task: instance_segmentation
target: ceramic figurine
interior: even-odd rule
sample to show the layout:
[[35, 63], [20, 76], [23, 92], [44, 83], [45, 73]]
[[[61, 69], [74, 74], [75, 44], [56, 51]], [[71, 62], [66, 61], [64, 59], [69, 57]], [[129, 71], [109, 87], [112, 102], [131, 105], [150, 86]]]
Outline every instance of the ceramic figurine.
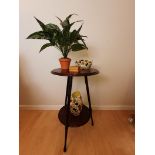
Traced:
[[81, 95], [79, 91], [74, 91], [76, 92], [73, 92], [71, 96], [70, 109], [71, 115], [72, 113], [75, 117], [76, 116], [80, 115], [80, 113], [82, 110], [82, 106], [83, 104]]

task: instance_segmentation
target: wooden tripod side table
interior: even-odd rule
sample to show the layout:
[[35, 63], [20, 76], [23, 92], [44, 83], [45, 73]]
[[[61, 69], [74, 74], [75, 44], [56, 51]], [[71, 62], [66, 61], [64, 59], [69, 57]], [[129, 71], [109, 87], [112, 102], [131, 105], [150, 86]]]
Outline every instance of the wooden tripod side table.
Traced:
[[[62, 76], [67, 76], [67, 82], [66, 91], [65, 104], [60, 110], [58, 116], [59, 119], [61, 123], [65, 125], [65, 137], [64, 148], [64, 152], [66, 152], [66, 145], [67, 141], [68, 127], [78, 127], [83, 125], [88, 122], [91, 117], [91, 123], [93, 127], [94, 124], [92, 114], [91, 102], [90, 97], [88, 81], [88, 76], [90, 76], [94, 75], [99, 74], [99, 71], [96, 69], [92, 68], [88, 70], [81, 70], [80, 72], [76, 73], [70, 72], [67, 70], [61, 70], [61, 68], [59, 68], [51, 71], [52, 74]], [[84, 104], [81, 112], [79, 116], [73, 116], [70, 112], [70, 100], [71, 96], [72, 86], [73, 77], [77, 77], [75, 76], [80, 77], [78, 76], [83, 76], [85, 80], [87, 94], [89, 106], [89, 108], [86, 106]]]

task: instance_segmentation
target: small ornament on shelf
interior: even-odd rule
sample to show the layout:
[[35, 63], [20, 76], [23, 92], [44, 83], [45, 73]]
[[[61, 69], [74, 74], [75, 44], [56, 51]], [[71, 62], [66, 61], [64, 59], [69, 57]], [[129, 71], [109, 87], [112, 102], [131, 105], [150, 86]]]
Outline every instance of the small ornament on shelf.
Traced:
[[76, 92], [73, 92], [71, 96], [70, 109], [71, 114], [75, 116], [79, 116], [82, 110], [82, 108], [83, 104], [81, 95], [79, 91], [74, 91]]
[[90, 69], [92, 65], [92, 61], [88, 60], [86, 60], [80, 59], [82, 60], [77, 60], [76, 59], [75, 64], [80, 67], [81, 70], [86, 70]]
[[76, 66], [70, 66], [69, 68], [69, 72], [79, 72], [80, 71], [80, 67]]

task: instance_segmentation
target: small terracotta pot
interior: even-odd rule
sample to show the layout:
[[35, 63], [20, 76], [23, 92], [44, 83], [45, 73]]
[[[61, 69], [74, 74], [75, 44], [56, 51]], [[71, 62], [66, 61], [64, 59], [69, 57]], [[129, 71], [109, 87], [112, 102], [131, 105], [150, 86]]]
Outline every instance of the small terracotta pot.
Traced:
[[70, 65], [71, 59], [69, 58], [60, 58], [59, 60], [61, 67], [61, 69], [66, 70], [68, 70]]

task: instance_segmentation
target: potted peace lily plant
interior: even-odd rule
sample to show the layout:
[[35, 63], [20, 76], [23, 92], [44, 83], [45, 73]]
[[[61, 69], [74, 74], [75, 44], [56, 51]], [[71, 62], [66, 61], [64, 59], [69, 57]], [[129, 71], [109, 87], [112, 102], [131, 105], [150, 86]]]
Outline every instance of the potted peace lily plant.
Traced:
[[71, 30], [71, 28], [75, 23], [80, 22], [83, 20], [73, 21], [75, 22], [70, 22], [70, 18], [74, 15], [77, 15], [75, 14], [69, 14], [71, 15], [67, 16], [65, 20], [62, 20], [58, 17], [57, 17], [60, 22], [61, 27], [60, 27], [57, 25], [52, 23], [46, 24], [45, 24], [39, 20], [40, 19], [35, 18], [38, 23], [42, 29], [43, 30], [39, 31], [33, 33], [26, 38], [29, 39], [44, 39], [48, 41], [48, 43], [44, 44], [41, 48], [39, 52], [40, 52], [46, 48], [52, 46], [53, 46], [59, 50], [62, 54], [63, 57], [59, 59], [60, 63], [62, 69], [68, 69], [70, 64], [71, 60], [68, 56], [69, 52], [74, 51], [79, 51], [84, 49], [88, 49], [85, 42], [84, 38], [88, 36], [81, 35], [80, 32], [82, 25], [77, 29], [75, 29]]

